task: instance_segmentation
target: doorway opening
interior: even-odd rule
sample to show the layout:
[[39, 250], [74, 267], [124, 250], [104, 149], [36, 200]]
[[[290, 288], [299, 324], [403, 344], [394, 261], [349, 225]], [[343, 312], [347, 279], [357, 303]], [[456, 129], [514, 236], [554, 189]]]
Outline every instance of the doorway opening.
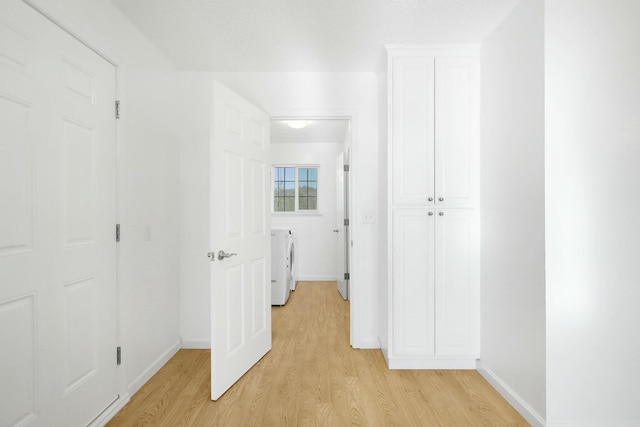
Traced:
[[[349, 288], [351, 234], [349, 216], [351, 209], [349, 166], [351, 160], [352, 127], [350, 117], [328, 117], [291, 116], [287, 117], [272, 117], [270, 126], [271, 150], [270, 157], [272, 169], [271, 218], [271, 228], [289, 228], [294, 238], [295, 248], [291, 265], [292, 271], [291, 287], [294, 291], [297, 281], [312, 281], [317, 282], [336, 281], [336, 292], [351, 304]], [[272, 254], [272, 259], [277, 259], [276, 254]]]

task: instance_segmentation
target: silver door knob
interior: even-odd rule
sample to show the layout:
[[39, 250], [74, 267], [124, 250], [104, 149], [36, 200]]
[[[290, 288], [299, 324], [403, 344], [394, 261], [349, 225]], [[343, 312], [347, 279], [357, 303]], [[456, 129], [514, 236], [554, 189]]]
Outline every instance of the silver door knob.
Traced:
[[222, 250], [220, 250], [217, 255], [218, 260], [223, 260], [223, 259], [231, 257], [237, 255], [236, 253], [226, 253]]
[[432, 202], [434, 200], [433, 197], [429, 197], [428, 200], [430, 202]]
[[444, 212], [439, 212], [438, 215], [440, 216], [444, 216]]
[[429, 217], [430, 216], [433, 216], [433, 212], [428, 212]]
[[438, 199], [440, 202], [444, 201], [444, 198], [443, 197], [439, 197]]

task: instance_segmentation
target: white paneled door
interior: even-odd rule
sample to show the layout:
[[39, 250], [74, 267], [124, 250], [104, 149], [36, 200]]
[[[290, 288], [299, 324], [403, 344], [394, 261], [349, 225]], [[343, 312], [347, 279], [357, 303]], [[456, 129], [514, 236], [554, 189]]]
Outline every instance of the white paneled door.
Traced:
[[348, 286], [349, 282], [345, 276], [348, 271], [347, 254], [347, 227], [345, 226], [346, 212], [346, 204], [345, 191], [346, 187], [344, 153], [342, 153], [337, 157], [336, 164], [336, 209], [337, 213], [336, 218], [336, 229], [333, 229], [337, 236], [336, 249], [337, 275], [337, 288], [343, 299], [346, 300], [349, 298], [348, 291]]
[[474, 209], [444, 209], [438, 211], [436, 222], [435, 261], [436, 329], [436, 348], [438, 354], [450, 356], [467, 356], [474, 355], [477, 335], [477, 314], [475, 301], [479, 298], [476, 282], [477, 272], [477, 217]]
[[115, 67], [20, 1], [4, 0], [0, 4], [0, 343], [0, 425], [51, 426], [86, 426], [117, 398], [116, 335], [116, 149], [114, 103], [115, 99]]
[[212, 399], [216, 400], [271, 349], [271, 281], [269, 204], [270, 198], [269, 136], [269, 116], [221, 84], [214, 82], [210, 145], [210, 159], [211, 267], [211, 312], [212, 318], [211, 335], [211, 386]]

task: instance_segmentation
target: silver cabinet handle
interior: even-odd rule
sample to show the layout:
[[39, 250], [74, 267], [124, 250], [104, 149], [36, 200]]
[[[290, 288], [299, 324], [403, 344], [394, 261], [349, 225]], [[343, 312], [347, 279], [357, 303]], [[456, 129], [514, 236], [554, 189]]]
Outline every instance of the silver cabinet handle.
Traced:
[[223, 260], [223, 259], [231, 257], [237, 255], [236, 253], [226, 253], [222, 250], [220, 250], [217, 255], [218, 260]]
[[339, 230], [337, 229], [331, 230], [335, 233], [339, 233]]
[[433, 197], [429, 197], [428, 200], [430, 202], [432, 202], [434, 200]]
[[439, 197], [438, 199], [440, 202], [444, 201], [444, 198], [443, 197]]
[[444, 216], [444, 212], [439, 212], [438, 215], [440, 216]]
[[433, 216], [433, 212], [429, 211], [431, 212], [428, 212], [429, 217], [430, 216]]

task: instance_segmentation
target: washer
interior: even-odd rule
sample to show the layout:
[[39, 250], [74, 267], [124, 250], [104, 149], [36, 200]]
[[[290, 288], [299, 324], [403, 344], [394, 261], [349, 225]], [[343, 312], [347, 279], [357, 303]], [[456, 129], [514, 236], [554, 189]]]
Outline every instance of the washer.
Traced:
[[291, 230], [287, 227], [271, 228], [271, 299], [272, 305], [285, 305], [289, 297], [292, 279], [291, 272]]

